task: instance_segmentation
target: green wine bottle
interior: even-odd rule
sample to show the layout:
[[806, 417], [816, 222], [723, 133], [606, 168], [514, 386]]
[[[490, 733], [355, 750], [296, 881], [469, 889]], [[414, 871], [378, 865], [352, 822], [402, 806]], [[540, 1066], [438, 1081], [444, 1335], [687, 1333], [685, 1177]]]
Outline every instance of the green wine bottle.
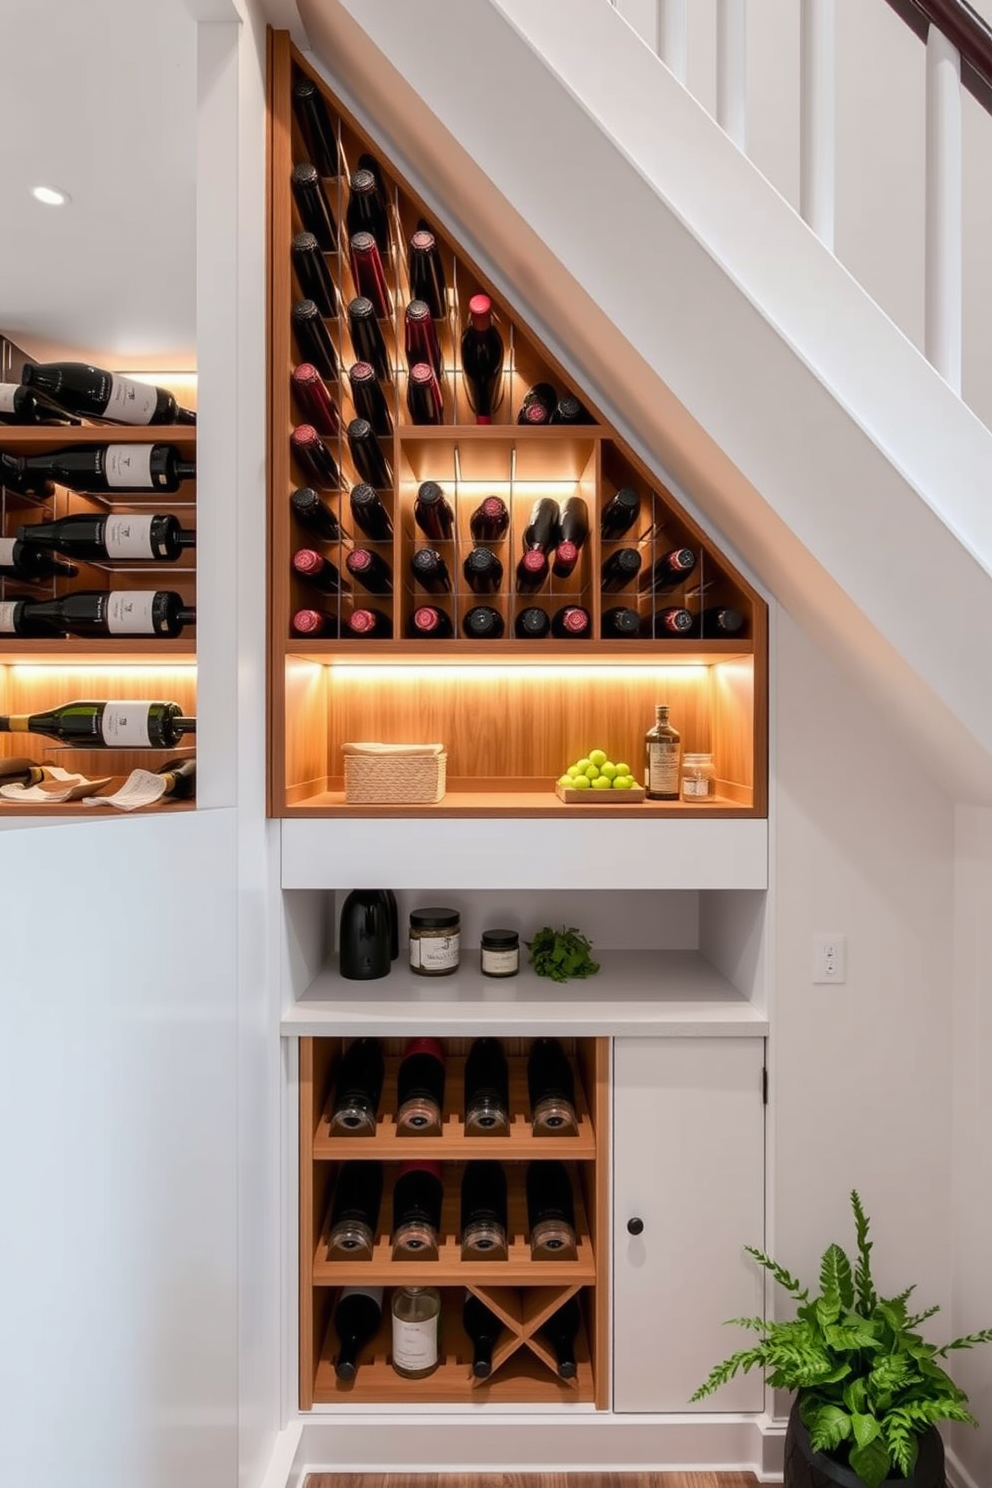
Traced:
[[176, 702], [136, 700], [92, 701], [83, 700], [65, 704], [38, 713], [0, 716], [0, 733], [41, 733], [71, 747], [87, 749], [177, 748], [186, 733], [195, 731], [196, 719], [183, 716], [181, 706]]

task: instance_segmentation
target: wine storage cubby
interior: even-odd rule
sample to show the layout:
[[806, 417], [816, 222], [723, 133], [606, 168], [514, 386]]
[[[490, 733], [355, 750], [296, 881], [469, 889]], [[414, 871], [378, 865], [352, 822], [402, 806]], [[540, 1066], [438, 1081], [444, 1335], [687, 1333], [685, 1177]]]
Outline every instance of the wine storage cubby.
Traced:
[[[443, 1039], [447, 1071], [442, 1132], [433, 1136], [400, 1136], [396, 1124], [396, 1074], [405, 1040], [384, 1038], [385, 1075], [376, 1130], [371, 1136], [332, 1135], [330, 1124], [337, 1073], [349, 1040], [326, 1037], [300, 1039], [300, 1406], [306, 1410], [316, 1404], [458, 1402], [476, 1398], [508, 1403], [582, 1401], [606, 1408], [608, 1301], [607, 1269], [608, 1043], [600, 1038], [562, 1038], [575, 1078], [577, 1129], [569, 1135], [534, 1135], [527, 1095], [526, 1065], [532, 1039], [501, 1038], [509, 1069], [510, 1122], [505, 1135], [468, 1136], [464, 1128], [464, 1068], [471, 1040]], [[392, 1193], [401, 1162], [433, 1158], [441, 1167], [443, 1194], [437, 1256], [431, 1259], [394, 1258], [391, 1235]], [[442, 1292], [441, 1357], [438, 1369], [422, 1380], [398, 1376], [390, 1360], [389, 1289], [403, 1285], [435, 1286]], [[459, 1226], [461, 1180], [465, 1163], [479, 1157], [499, 1161], [507, 1180], [507, 1249], [505, 1259], [463, 1256]], [[576, 1248], [561, 1259], [536, 1259], [531, 1250], [525, 1190], [529, 1162], [557, 1158], [569, 1173], [574, 1204]], [[383, 1188], [375, 1239], [368, 1259], [344, 1259], [329, 1245], [329, 1217], [342, 1167], [357, 1160], [381, 1164]], [[345, 1383], [334, 1374], [337, 1340], [333, 1322], [334, 1304], [343, 1286], [384, 1286], [383, 1321], [376, 1337], [360, 1352], [355, 1380]], [[472, 1348], [460, 1320], [465, 1292], [476, 1294], [501, 1321], [489, 1378], [477, 1380], [472, 1373]], [[572, 1297], [578, 1298], [580, 1322], [574, 1343], [576, 1374], [561, 1378], [554, 1350], [543, 1331], [550, 1318]]]
[[[767, 611], [762, 599], [677, 499], [606, 421], [322, 81], [281, 33], [272, 33], [270, 63], [270, 810], [273, 815], [415, 814], [632, 815], [763, 815], [766, 809]], [[643, 775], [643, 737], [661, 701], [668, 701], [685, 750], [713, 752], [717, 785], [708, 802], [560, 802], [553, 784], [570, 762], [599, 746]], [[342, 743], [443, 743], [448, 751], [447, 793], [441, 802], [412, 808], [349, 806], [343, 797]], [[320, 255], [319, 286], [299, 246], [313, 214], [292, 183], [311, 146], [293, 104], [294, 84], [312, 83], [334, 137], [337, 162], [320, 184], [336, 225], [335, 246]], [[378, 302], [363, 320], [354, 304], [369, 286], [353, 242], [353, 176], [370, 168], [382, 183], [381, 268], [369, 292]], [[493, 409], [480, 421], [477, 371], [466, 366], [463, 334], [478, 321], [479, 294], [487, 298], [503, 346]], [[417, 422], [408, 398], [412, 357], [427, 357], [438, 371], [439, 422]], [[408, 336], [407, 311], [423, 282], [418, 241], [434, 243], [431, 329]], [[560, 524], [537, 534], [547, 559], [529, 571], [521, 560], [536, 540], [530, 527], [540, 501], [557, 503]], [[426, 483], [438, 486], [451, 517], [433, 534], [417, 517]], [[508, 514], [505, 530], [486, 538], [473, 532], [473, 517], [486, 498], [498, 498]], [[377, 423], [378, 458], [372, 470], [353, 441], [355, 416]], [[298, 490], [314, 490], [322, 512], [317, 531], [290, 504]], [[378, 517], [371, 534], [355, 505], [355, 487], [374, 486]], [[315, 398], [297, 369], [323, 351], [326, 370]], [[361, 362], [377, 366], [375, 408], [353, 376]], [[474, 586], [465, 565], [477, 547], [491, 551]], [[562, 541], [567, 510], [578, 549], [566, 557]], [[546, 417], [528, 422], [528, 403], [544, 404]], [[314, 460], [310, 424], [324, 448]], [[299, 308], [315, 292], [323, 305]]]

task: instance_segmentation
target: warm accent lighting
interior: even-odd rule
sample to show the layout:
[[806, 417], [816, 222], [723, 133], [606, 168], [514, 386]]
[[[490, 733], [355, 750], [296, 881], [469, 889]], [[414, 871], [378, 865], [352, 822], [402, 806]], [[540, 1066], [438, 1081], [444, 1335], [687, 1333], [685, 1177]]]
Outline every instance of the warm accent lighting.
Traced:
[[54, 187], [43, 185], [37, 185], [30, 190], [32, 195], [38, 202], [52, 206], [60, 206], [71, 203], [71, 198], [68, 193]]
[[[450, 681], [509, 680], [560, 678], [565, 669], [570, 676], [617, 685], [618, 671], [616, 664], [519, 664], [435, 664], [429, 665], [353, 663], [346, 659], [336, 658], [326, 666], [333, 673], [346, 673], [349, 680], [369, 680], [392, 682]], [[697, 664], [672, 666], [624, 661], [622, 673], [636, 672], [644, 676], [652, 674], [662, 678], [674, 671], [680, 678], [697, 673], [701, 677], [709, 673], [709, 667]]]

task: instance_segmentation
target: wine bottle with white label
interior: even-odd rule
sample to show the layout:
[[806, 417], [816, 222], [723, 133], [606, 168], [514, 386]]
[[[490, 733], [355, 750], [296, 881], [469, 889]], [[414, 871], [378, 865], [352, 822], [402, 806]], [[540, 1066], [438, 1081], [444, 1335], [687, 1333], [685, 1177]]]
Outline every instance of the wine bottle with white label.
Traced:
[[53, 425], [78, 425], [80, 421], [37, 395], [34, 390], [17, 384], [0, 382], [0, 425], [34, 426]]
[[78, 570], [72, 563], [66, 563], [19, 537], [15, 539], [0, 539], [0, 578], [13, 579], [31, 583], [58, 577], [72, 578], [78, 574]]
[[18, 539], [35, 547], [58, 552], [83, 561], [106, 562], [137, 561], [176, 562], [185, 549], [195, 547], [196, 531], [182, 529], [178, 517], [168, 514], [141, 515], [129, 513], [108, 515], [86, 514], [71, 515], [56, 521], [22, 525], [17, 532]]
[[140, 636], [171, 638], [179, 636], [186, 625], [196, 625], [196, 612], [179, 593], [163, 590], [78, 591], [57, 599], [28, 603], [22, 614], [22, 620], [47, 622], [57, 631], [83, 637]]
[[179, 407], [175, 397], [165, 389], [79, 362], [25, 364], [21, 376], [22, 384], [39, 392], [70, 414], [133, 426], [159, 424], [195, 424], [196, 413]]
[[176, 492], [183, 482], [195, 478], [195, 462], [184, 459], [179, 450], [172, 445], [116, 443], [71, 446], [50, 453], [31, 456], [0, 455], [0, 481], [19, 493], [27, 495], [49, 495], [53, 481], [75, 491], [109, 495], [148, 491]]
[[37, 607], [29, 600], [23, 599], [8, 601], [0, 601], [0, 636], [17, 636], [23, 638], [52, 638], [61, 636], [65, 633], [58, 625], [34, 615], [30, 612]]
[[159, 748], [176, 749], [187, 733], [195, 732], [197, 719], [184, 716], [180, 704], [170, 701], [125, 700], [103, 701], [79, 700], [32, 714], [0, 716], [0, 733], [39, 733], [55, 739], [66, 746], [85, 749], [104, 748]]

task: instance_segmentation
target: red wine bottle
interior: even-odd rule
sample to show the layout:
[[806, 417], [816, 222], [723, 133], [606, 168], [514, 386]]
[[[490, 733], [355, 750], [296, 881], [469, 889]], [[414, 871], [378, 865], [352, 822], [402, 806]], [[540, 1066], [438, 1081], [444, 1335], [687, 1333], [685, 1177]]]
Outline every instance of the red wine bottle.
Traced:
[[353, 461], [362, 481], [378, 490], [391, 489], [393, 482], [392, 470], [371, 425], [366, 419], [356, 418], [347, 425], [347, 436], [349, 448]]
[[334, 345], [317, 305], [311, 298], [295, 302], [290, 315], [297, 343], [302, 354], [302, 359], [313, 364], [321, 376], [330, 380], [337, 380], [339, 376], [337, 356]]
[[127, 425], [195, 423], [195, 413], [180, 408], [174, 395], [163, 389], [80, 362], [57, 362], [53, 363], [25, 363], [21, 373], [21, 384], [52, 401], [69, 414]]
[[381, 1045], [376, 1038], [365, 1037], [353, 1040], [344, 1053], [337, 1073], [330, 1125], [331, 1132], [346, 1135], [374, 1135], [384, 1077], [384, 1062]]
[[290, 499], [290, 506], [295, 517], [306, 530], [325, 541], [332, 542], [339, 541], [344, 535], [336, 515], [312, 487], [302, 487], [294, 491]]
[[554, 1038], [539, 1038], [533, 1043], [528, 1058], [527, 1072], [528, 1092], [534, 1134], [549, 1135], [573, 1134], [577, 1129], [573, 1071], [571, 1065], [559, 1041]]
[[525, 552], [517, 564], [516, 573], [516, 584], [517, 592], [522, 594], [533, 593], [540, 589], [547, 579], [549, 572], [549, 565], [547, 555], [539, 549], [535, 548]]
[[28, 456], [0, 455], [0, 482], [25, 495], [50, 495], [53, 482], [80, 492], [109, 495], [150, 491], [176, 492], [183, 482], [196, 478], [195, 462], [184, 459], [176, 447], [163, 444], [122, 444], [73, 445], [47, 454]]
[[443, 393], [434, 367], [428, 362], [418, 362], [410, 368], [407, 386], [407, 407], [412, 422], [417, 425], [440, 425], [444, 418]]
[[591, 424], [593, 420], [587, 409], [574, 394], [565, 394], [559, 400], [549, 419], [549, 424], [563, 424], [568, 425]]
[[452, 587], [450, 574], [446, 562], [436, 549], [424, 547], [416, 550], [410, 560], [410, 571], [414, 582], [429, 593], [436, 594], [450, 592]]
[[414, 518], [418, 527], [429, 537], [434, 540], [445, 540], [452, 538], [455, 517], [453, 508], [445, 496], [441, 487], [437, 482], [429, 480], [420, 484], [414, 504]]
[[614, 495], [604, 508], [601, 517], [601, 536], [605, 541], [617, 540], [626, 534], [637, 519], [640, 509], [640, 496], [632, 487], [621, 487]]
[[558, 539], [552, 570], [555, 577], [566, 578], [572, 573], [576, 565], [579, 553], [589, 534], [588, 511], [585, 501], [580, 497], [574, 496], [567, 499], [561, 511], [558, 533]]
[[425, 1259], [436, 1255], [440, 1236], [443, 1189], [441, 1164], [433, 1161], [413, 1161], [401, 1164], [393, 1190], [393, 1205], [392, 1242], [394, 1258]]
[[331, 1206], [330, 1219], [329, 1250], [334, 1255], [355, 1259], [371, 1257], [378, 1226], [383, 1184], [383, 1171], [381, 1162], [360, 1159], [343, 1162], [339, 1169]]
[[336, 638], [339, 634], [339, 622], [337, 616], [328, 612], [312, 608], [302, 608], [294, 613], [291, 620], [291, 629], [294, 635], [306, 638]]
[[532, 1256], [563, 1258], [566, 1253], [575, 1250], [576, 1243], [573, 1193], [569, 1173], [563, 1162], [553, 1159], [531, 1161], [528, 1165], [525, 1183], [529, 1234]]
[[317, 86], [311, 79], [301, 77], [294, 82], [291, 98], [292, 111], [300, 130], [308, 156], [323, 178], [333, 178], [339, 174], [339, 161], [335, 126], [328, 111], [326, 103]]
[[523, 534], [522, 542], [525, 553], [529, 550], [538, 550], [546, 554], [556, 547], [559, 540], [560, 520], [560, 509], [557, 501], [549, 497], [538, 498], [533, 505], [528, 523]]
[[378, 245], [370, 232], [361, 231], [354, 234], [350, 239], [349, 256], [353, 279], [360, 297], [365, 297], [372, 303], [376, 317], [380, 319], [390, 318], [391, 312], [391, 301], [385, 273]]
[[461, 360], [467, 398], [479, 424], [489, 424], [503, 397], [504, 342], [493, 321], [492, 303], [488, 295], [479, 294], [472, 297], [469, 303], [470, 320], [461, 337]]
[[336, 565], [313, 549], [303, 548], [296, 551], [293, 556], [292, 565], [294, 572], [314, 589], [326, 594], [350, 593], [351, 586], [343, 579]]
[[390, 594], [392, 590], [392, 571], [385, 559], [367, 548], [355, 547], [349, 553], [345, 562], [349, 574], [359, 582], [366, 591], [376, 594]]
[[495, 542], [501, 540], [507, 533], [509, 526], [509, 512], [505, 503], [498, 495], [485, 498], [471, 514], [469, 524], [471, 536], [476, 543]]
[[480, 640], [496, 640], [504, 635], [505, 623], [499, 611], [489, 606], [474, 606], [465, 614], [462, 624], [463, 632], [469, 639]]
[[441, 1043], [430, 1036], [408, 1040], [397, 1073], [397, 1100], [396, 1127], [398, 1133], [426, 1135], [440, 1130], [444, 1107], [445, 1079], [445, 1056]]
[[358, 1368], [358, 1357], [362, 1349], [375, 1337], [381, 1323], [383, 1286], [367, 1287], [348, 1286], [342, 1288], [333, 1315], [333, 1323], [338, 1341], [334, 1367], [336, 1378], [344, 1382], [350, 1382], [355, 1378]]
[[683, 607], [667, 607], [653, 614], [652, 631], [655, 638], [674, 637], [688, 637], [693, 634], [694, 622], [691, 613]]
[[514, 630], [516, 637], [526, 639], [544, 639], [550, 634], [551, 622], [545, 609], [534, 606], [530, 606], [520, 611], [516, 618]]
[[[32, 613], [36, 607], [31, 600], [23, 598], [12, 600], [0, 601], [0, 636], [14, 635], [23, 638], [50, 638], [63, 635], [64, 631], [57, 625], [37, 616]], [[4, 774], [3, 783], [7, 782], [8, 777]]]
[[575, 1341], [579, 1331], [581, 1318], [578, 1300], [574, 1295], [566, 1301], [542, 1327], [541, 1332], [551, 1345], [555, 1353], [559, 1377], [563, 1379], [574, 1379], [577, 1373], [577, 1364], [575, 1356]]
[[601, 569], [601, 588], [603, 593], [612, 593], [622, 591], [637, 577], [641, 567], [641, 553], [634, 547], [623, 547], [612, 553], [603, 563]]
[[445, 639], [452, 636], [453, 630], [451, 619], [447, 613], [435, 606], [419, 606], [410, 617], [407, 628], [408, 637], [415, 639]]
[[465, 1106], [465, 1130], [467, 1135], [488, 1135], [505, 1134], [509, 1127], [509, 1080], [506, 1056], [497, 1038], [485, 1037], [473, 1041], [466, 1062], [464, 1076]]
[[314, 302], [323, 317], [336, 317], [338, 313], [337, 291], [325, 258], [315, 235], [309, 231], [295, 234], [291, 241], [291, 257], [303, 297]]
[[472, 549], [466, 557], [463, 564], [463, 574], [470, 589], [476, 594], [491, 594], [499, 591], [503, 576], [503, 566], [497, 555], [489, 548], [480, 547]]
[[47, 551], [19, 538], [13, 539], [0, 539], [0, 578], [35, 583], [58, 577], [71, 578], [77, 576], [78, 570], [74, 565], [53, 557]]
[[352, 515], [357, 526], [367, 538], [373, 541], [383, 542], [391, 540], [393, 532], [390, 516], [378, 494], [370, 484], [363, 482], [353, 487], [350, 496], [350, 504]]
[[728, 606], [712, 606], [703, 610], [693, 626], [693, 633], [706, 638], [721, 639], [740, 635], [745, 630], [746, 622], [743, 612]]
[[180, 745], [185, 734], [196, 731], [196, 719], [183, 716], [181, 705], [171, 701], [125, 700], [103, 701], [79, 700], [34, 713], [0, 717], [0, 733], [37, 732], [52, 738], [69, 747], [85, 749], [104, 748], [164, 748], [173, 750]]
[[471, 1342], [473, 1351], [472, 1376], [483, 1380], [491, 1375], [493, 1349], [503, 1329], [500, 1319], [473, 1293], [466, 1289], [463, 1305], [462, 1319], [463, 1327]]
[[558, 638], [582, 640], [592, 638], [592, 625], [590, 612], [582, 606], [571, 605], [560, 608], [552, 618], [551, 625], [552, 635]]
[[312, 363], [303, 362], [294, 368], [291, 379], [292, 388], [307, 422], [313, 426], [319, 434], [329, 437], [336, 437], [340, 429], [340, 416], [338, 408], [317, 369]]
[[336, 253], [338, 245], [337, 224], [318, 172], [314, 165], [307, 161], [294, 166], [291, 177], [291, 188], [303, 228], [314, 235], [321, 250], [326, 253]]
[[506, 1177], [500, 1162], [488, 1159], [477, 1159], [466, 1163], [462, 1178], [460, 1216], [461, 1251], [463, 1258], [505, 1259], [507, 1250], [507, 1192]]
[[38, 395], [33, 389], [17, 384], [0, 382], [0, 425], [32, 426], [53, 425], [77, 425], [81, 421]]
[[300, 424], [292, 431], [290, 442], [292, 451], [304, 471], [320, 489], [340, 490], [342, 485], [340, 472], [334, 457], [315, 428], [308, 424]]
[[604, 639], [637, 639], [641, 632], [641, 620], [637, 610], [631, 607], [618, 606], [607, 609], [602, 613], [601, 632]]
[[664, 593], [681, 585], [690, 577], [696, 567], [697, 561], [695, 551], [686, 547], [678, 547], [661, 556], [641, 578], [638, 586], [639, 592]]
[[353, 364], [348, 374], [356, 415], [370, 423], [377, 436], [389, 437], [393, 430], [393, 423], [384, 394], [371, 364], [359, 361]]
[[392, 635], [392, 622], [388, 615], [376, 608], [362, 607], [354, 610], [345, 618], [343, 635], [359, 639], [389, 639]]
[[88, 637], [124, 635], [173, 638], [181, 634], [185, 626], [196, 624], [196, 611], [179, 593], [164, 590], [120, 591], [77, 591], [58, 599], [37, 602], [31, 605], [29, 618], [46, 621], [67, 634]]
[[418, 364], [425, 363], [432, 367], [438, 380], [443, 377], [443, 365], [440, 345], [427, 301], [414, 299], [407, 305], [404, 317], [404, 347], [407, 364], [409, 369]]
[[362, 168], [352, 175], [349, 184], [349, 199], [346, 214], [346, 225], [350, 239], [360, 232], [371, 233], [382, 255], [389, 252], [390, 241], [387, 205], [376, 176], [371, 170]]
[[55, 521], [22, 525], [18, 528], [17, 538], [33, 547], [57, 552], [82, 561], [117, 563], [127, 561], [154, 562], [176, 562], [186, 549], [195, 547], [196, 532], [182, 528], [177, 517], [167, 514], [126, 514], [100, 515], [79, 513]]
[[385, 381], [389, 381], [391, 376], [385, 342], [377, 320], [375, 308], [371, 300], [364, 296], [358, 296], [350, 301], [348, 307], [349, 332], [356, 358], [373, 366], [377, 377]]
[[524, 396], [517, 418], [517, 425], [538, 426], [547, 424], [557, 405], [558, 399], [557, 392], [551, 384], [542, 382], [532, 386]]
[[408, 265], [411, 297], [427, 304], [431, 316], [436, 320], [444, 319], [446, 312], [445, 277], [442, 261], [434, 234], [421, 226], [411, 237], [408, 250]]

